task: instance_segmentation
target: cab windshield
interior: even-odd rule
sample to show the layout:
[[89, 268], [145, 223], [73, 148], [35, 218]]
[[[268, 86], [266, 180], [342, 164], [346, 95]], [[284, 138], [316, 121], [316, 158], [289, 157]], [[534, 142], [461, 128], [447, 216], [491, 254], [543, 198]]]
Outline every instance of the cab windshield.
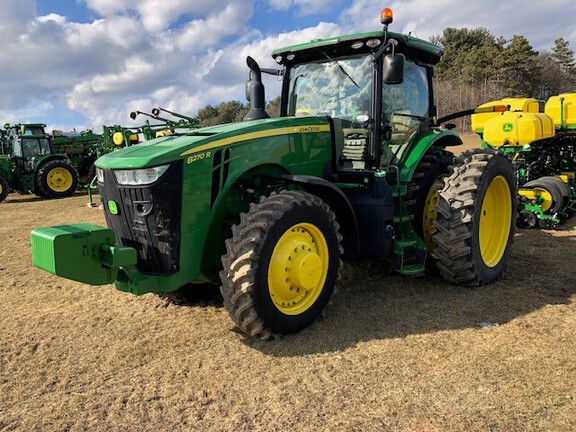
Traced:
[[325, 115], [354, 121], [358, 115], [369, 115], [372, 91], [372, 57], [368, 55], [361, 55], [344, 58], [332, 58], [324, 52], [324, 59], [315, 62], [298, 65], [292, 68], [290, 75], [288, 115]]

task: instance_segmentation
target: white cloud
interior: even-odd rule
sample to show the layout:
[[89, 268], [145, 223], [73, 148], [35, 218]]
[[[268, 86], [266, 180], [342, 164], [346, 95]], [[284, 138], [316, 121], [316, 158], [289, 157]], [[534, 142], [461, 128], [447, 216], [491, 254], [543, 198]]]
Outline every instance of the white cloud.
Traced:
[[205, 19], [193, 20], [184, 27], [182, 32], [177, 39], [179, 48], [184, 51], [191, 51], [195, 52], [200, 51], [216, 44], [225, 37], [239, 33], [240, 29], [244, 27], [249, 19], [252, 15], [252, 8], [251, 4], [246, 4], [239, 3], [235, 4], [231, 4], [219, 11], [210, 15]]
[[239, 1], [229, 0], [83, 0], [89, 8], [95, 11], [103, 17], [109, 17], [121, 14], [132, 13], [137, 15], [145, 28], [150, 31], [162, 31], [166, 29], [184, 15], [190, 15], [194, 17], [200, 17], [215, 14], [222, 10], [232, 6], [243, 9], [252, 7], [253, 0], [243, 0]]
[[269, 5], [272, 9], [277, 10], [288, 10], [293, 4], [293, 0], [268, 0]]
[[66, 21], [66, 17], [53, 13], [52, 13], [45, 16], [40, 16], [36, 19], [39, 23], [43, 23], [51, 21], [53, 21], [59, 24], [64, 24]]
[[35, 19], [35, 4], [34, 0], [4, 0], [2, 3], [2, 13], [0, 21], [0, 36], [3, 43], [12, 39], [26, 32], [27, 25]]
[[134, 8], [138, 4], [138, 0], [82, 0], [88, 7], [104, 17], [111, 16], [120, 13], [126, 12]]

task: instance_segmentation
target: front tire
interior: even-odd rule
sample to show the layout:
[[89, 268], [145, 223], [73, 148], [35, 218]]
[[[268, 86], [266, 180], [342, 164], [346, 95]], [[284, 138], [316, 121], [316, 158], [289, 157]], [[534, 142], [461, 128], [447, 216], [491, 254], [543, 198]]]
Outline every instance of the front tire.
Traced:
[[78, 185], [78, 174], [76, 170], [70, 163], [65, 160], [52, 160], [47, 162], [39, 168], [36, 177], [36, 185], [42, 195], [51, 198], [62, 198], [70, 196], [75, 192]]
[[508, 260], [515, 230], [517, 211], [516, 177], [511, 161], [503, 155], [491, 149], [477, 149], [465, 153], [460, 157], [462, 164], [456, 167], [451, 176], [445, 179], [445, 186], [440, 193], [441, 200], [438, 207], [437, 231], [433, 238], [436, 248], [437, 265], [442, 276], [451, 283], [467, 286], [479, 286], [496, 281], [503, 273]]
[[310, 325], [321, 313], [332, 295], [342, 263], [340, 258], [343, 252], [339, 227], [329, 206], [314, 195], [299, 191], [283, 191], [268, 197], [262, 197], [259, 203], [251, 204], [249, 212], [241, 214], [240, 223], [232, 228], [233, 237], [226, 241], [227, 253], [222, 257], [223, 269], [220, 274], [222, 285], [221, 290], [225, 306], [235, 323], [246, 333], [256, 338], [267, 339], [274, 335], [295, 333]]

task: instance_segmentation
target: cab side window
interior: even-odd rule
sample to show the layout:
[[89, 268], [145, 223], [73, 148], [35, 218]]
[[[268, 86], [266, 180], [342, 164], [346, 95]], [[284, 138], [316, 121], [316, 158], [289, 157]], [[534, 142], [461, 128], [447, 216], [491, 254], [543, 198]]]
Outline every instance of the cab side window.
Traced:
[[423, 120], [429, 117], [429, 90], [427, 72], [425, 68], [407, 60], [405, 68], [405, 76], [402, 84], [388, 85], [384, 83], [383, 90], [382, 113], [384, 125], [391, 128], [393, 141], [406, 140], [417, 130]]

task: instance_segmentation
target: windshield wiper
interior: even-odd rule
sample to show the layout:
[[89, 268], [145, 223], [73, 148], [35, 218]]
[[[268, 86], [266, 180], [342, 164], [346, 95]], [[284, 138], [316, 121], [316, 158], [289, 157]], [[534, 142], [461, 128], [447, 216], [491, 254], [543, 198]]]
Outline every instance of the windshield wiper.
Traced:
[[356, 87], [360, 89], [359, 85], [356, 82], [343, 67], [341, 64], [331, 58], [324, 52], [322, 52], [327, 59], [339, 68], [346, 77], [351, 80], [351, 81]]

